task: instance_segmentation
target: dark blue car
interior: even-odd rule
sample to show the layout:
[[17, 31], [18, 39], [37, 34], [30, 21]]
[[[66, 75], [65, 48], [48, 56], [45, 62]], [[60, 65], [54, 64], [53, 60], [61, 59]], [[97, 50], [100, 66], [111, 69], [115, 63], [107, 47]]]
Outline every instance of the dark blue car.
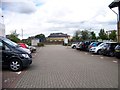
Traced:
[[9, 67], [10, 70], [15, 71], [19, 71], [23, 69], [25, 67], [29, 66], [32, 62], [32, 58], [31, 54], [30, 54], [27, 52], [21, 47], [17, 44], [6, 38], [2, 37], [0, 37], [0, 62], [2, 62], [2, 67]]

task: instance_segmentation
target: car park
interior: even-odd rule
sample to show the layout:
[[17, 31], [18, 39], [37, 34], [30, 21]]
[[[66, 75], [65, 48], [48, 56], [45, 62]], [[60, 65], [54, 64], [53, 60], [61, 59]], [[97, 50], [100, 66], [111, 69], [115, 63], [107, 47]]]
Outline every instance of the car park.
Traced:
[[111, 56], [115, 56], [115, 47], [119, 44], [116, 42], [109, 42], [107, 43], [106, 43], [102, 49], [103, 50], [101, 50], [103, 55]]
[[15, 71], [19, 71], [23, 69], [25, 67], [29, 66], [32, 62], [32, 58], [31, 54], [30, 54], [24, 49], [17, 44], [6, 38], [2, 37], [0, 37], [0, 50], [1, 48], [0, 52], [2, 56], [2, 66], [4, 67], [8, 67], [10, 70]]

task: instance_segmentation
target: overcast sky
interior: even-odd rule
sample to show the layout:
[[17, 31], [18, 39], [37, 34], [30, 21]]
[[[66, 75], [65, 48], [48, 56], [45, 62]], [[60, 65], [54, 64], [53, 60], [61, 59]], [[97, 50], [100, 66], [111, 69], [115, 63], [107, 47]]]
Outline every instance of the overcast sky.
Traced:
[[73, 35], [74, 31], [79, 29], [81, 30], [85, 30], [85, 29], [93, 31], [94, 29], [94, 32], [98, 33], [101, 28], [103, 28], [106, 30], [110, 30], [115, 29], [117, 28], [116, 24], [117, 22], [117, 18], [116, 14], [111, 11], [108, 6], [113, 0], [2, 0], [2, 5], [0, 5], [3, 8], [0, 8], [0, 14], [1, 12], [4, 16], [4, 21], [6, 29], [6, 34], [10, 34], [10, 32], [16, 29], [18, 31], [16, 32], [20, 34], [19, 38], [21, 35], [22, 30], [20, 29], [23, 29], [24, 38], [26, 38], [30, 36], [34, 36], [34, 35], [42, 33], [46, 35], [47, 36], [51, 33], [61, 32], [66, 33], [70, 35]]

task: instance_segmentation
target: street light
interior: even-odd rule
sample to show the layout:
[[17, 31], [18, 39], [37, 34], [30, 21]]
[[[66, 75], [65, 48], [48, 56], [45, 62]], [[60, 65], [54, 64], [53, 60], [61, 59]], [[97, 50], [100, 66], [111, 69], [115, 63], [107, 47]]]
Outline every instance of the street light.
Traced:
[[[118, 38], [117, 36], [119, 44], [120, 42], [120, 0], [114, 0], [109, 6], [110, 9], [116, 14], [117, 14], [117, 24], [118, 34]], [[117, 7], [118, 7], [118, 14], [113, 10], [111, 9], [116, 7]]]

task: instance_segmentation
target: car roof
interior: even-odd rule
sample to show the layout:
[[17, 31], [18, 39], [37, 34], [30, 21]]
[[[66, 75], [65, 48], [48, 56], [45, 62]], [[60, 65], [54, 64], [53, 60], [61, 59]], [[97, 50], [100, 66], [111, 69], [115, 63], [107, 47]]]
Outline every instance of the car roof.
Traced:
[[20, 44], [26, 44], [24, 43], [17, 43]]

